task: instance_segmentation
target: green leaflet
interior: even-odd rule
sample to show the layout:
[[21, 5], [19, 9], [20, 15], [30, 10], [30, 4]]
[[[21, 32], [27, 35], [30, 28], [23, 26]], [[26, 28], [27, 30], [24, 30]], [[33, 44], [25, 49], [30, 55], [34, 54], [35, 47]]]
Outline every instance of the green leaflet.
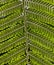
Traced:
[[[33, 24], [28, 24], [28, 28], [29, 26], [31, 27], [27, 30], [30, 32], [36, 34], [37, 33], [45, 37], [53, 42], [54, 42], [54, 34], [50, 33], [51, 32], [47, 30], [37, 24], [36, 26], [33, 26]], [[28, 30], [30, 29], [30, 31]]]

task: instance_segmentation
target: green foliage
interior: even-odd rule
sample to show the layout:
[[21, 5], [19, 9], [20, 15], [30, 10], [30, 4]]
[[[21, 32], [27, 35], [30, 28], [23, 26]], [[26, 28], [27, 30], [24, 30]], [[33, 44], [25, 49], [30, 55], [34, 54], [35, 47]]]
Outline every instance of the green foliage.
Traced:
[[29, 0], [27, 3], [27, 0], [26, 1], [24, 0], [20, 1], [22, 0], [0, 0], [0, 65], [54, 65], [54, 1], [52, 0]]

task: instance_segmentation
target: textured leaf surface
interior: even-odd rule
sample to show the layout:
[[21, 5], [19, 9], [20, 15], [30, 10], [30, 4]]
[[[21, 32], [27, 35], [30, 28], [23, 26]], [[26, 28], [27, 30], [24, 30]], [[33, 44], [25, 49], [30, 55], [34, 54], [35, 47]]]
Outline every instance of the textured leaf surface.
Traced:
[[0, 65], [54, 65], [54, 0], [0, 0]]

